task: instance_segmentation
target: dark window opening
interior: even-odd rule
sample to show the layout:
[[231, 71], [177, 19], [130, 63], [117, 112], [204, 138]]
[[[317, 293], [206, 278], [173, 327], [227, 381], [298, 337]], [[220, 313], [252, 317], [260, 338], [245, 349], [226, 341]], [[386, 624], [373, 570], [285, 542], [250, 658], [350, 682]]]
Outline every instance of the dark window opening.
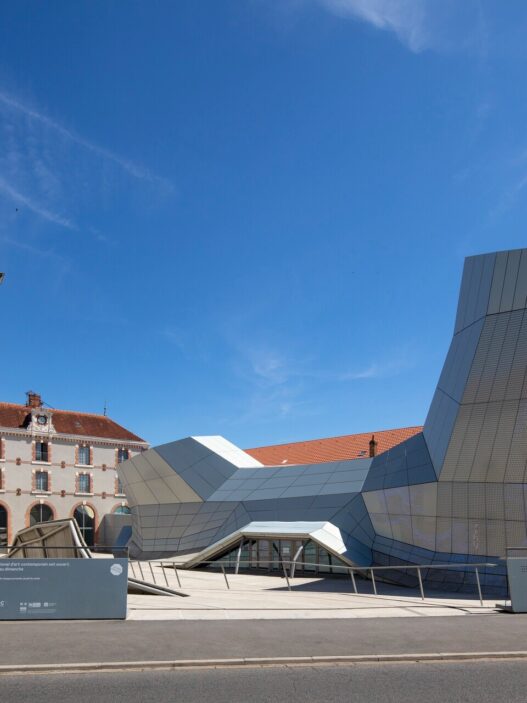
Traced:
[[36, 442], [35, 449], [35, 461], [43, 461], [47, 462], [49, 457], [48, 444], [47, 442]]
[[49, 476], [47, 471], [37, 471], [35, 475], [35, 487], [37, 491], [42, 491], [47, 492], [49, 489]]

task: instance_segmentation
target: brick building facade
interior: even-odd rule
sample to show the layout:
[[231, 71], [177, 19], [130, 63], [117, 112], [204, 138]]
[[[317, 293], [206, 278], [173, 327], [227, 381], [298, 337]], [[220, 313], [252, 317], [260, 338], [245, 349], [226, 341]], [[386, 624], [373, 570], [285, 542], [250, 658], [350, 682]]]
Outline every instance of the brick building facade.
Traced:
[[25, 405], [0, 402], [0, 547], [10, 543], [18, 530], [39, 522], [55, 519], [75, 517], [88, 544], [100, 544], [106, 515], [128, 512], [126, 497], [120, 484], [117, 469], [119, 463], [149, 448], [145, 441], [104, 415], [58, 410], [44, 406], [38, 394], [30, 392]]

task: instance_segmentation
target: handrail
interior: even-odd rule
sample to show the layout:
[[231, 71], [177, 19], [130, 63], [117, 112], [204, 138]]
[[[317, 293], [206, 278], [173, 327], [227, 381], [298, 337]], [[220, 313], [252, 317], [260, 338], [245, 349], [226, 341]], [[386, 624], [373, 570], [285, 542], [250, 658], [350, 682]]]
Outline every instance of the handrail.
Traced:
[[[387, 570], [400, 569], [455, 568], [462, 567], [494, 567], [498, 566], [498, 562], [472, 562], [464, 563], [452, 562], [437, 564], [414, 564], [378, 566], [341, 564], [307, 562], [279, 559], [269, 560], [257, 559], [257, 564], [280, 564], [283, 562], [292, 565], [319, 566], [327, 568], [338, 568], [346, 570], [351, 569], [355, 571]], [[192, 568], [198, 567], [204, 564], [219, 564], [221, 561], [221, 557], [216, 560], [204, 560], [195, 564]], [[236, 563], [235, 560], [227, 562], [223, 561], [224, 566], [230, 566], [235, 567]], [[240, 560], [239, 564], [254, 564], [255, 560]]]
[[87, 546], [42, 544], [34, 544], [35, 540], [31, 540], [26, 543], [22, 542], [12, 545], [5, 545], [0, 548], [0, 557], [2, 554], [6, 558], [15, 558], [22, 559], [26, 557], [19, 556], [15, 553], [25, 550], [39, 550], [43, 551], [60, 550], [89, 553], [106, 553], [113, 554], [116, 559], [115, 554], [121, 555], [121, 558], [129, 558], [129, 547], [116, 547], [113, 545], [97, 545]]
[[[412, 570], [416, 571], [421, 599], [425, 601], [425, 595], [422, 574], [422, 569], [450, 569], [467, 568], [474, 569], [478, 595], [481, 606], [484, 606], [479, 569], [484, 568], [494, 568], [498, 566], [498, 562], [456, 562], [433, 564], [403, 564], [379, 566], [336, 564], [313, 562], [303, 562], [280, 558], [279, 559], [257, 560], [258, 566], [275, 565], [282, 570], [286, 581], [288, 590], [292, 592], [295, 567], [300, 566], [320, 567], [349, 575], [354, 593], [359, 594], [355, 577], [357, 573], [363, 575], [368, 574], [372, 583], [373, 595], [379, 596], [374, 572], [397, 570]], [[166, 569], [173, 569], [178, 583], [178, 587], [182, 588], [181, 570], [186, 570], [185, 566], [172, 561], [168, 562], [161, 560], [137, 560], [129, 559], [130, 569], [134, 578], [137, 578], [135, 569], [137, 565], [142, 580], [146, 580], [143, 568], [148, 569], [152, 578], [152, 583], [157, 584], [154, 568], [157, 564], [161, 569], [166, 586], [169, 587]], [[218, 560], [204, 560], [195, 565], [196, 567], [210, 565], [214, 565], [223, 575], [227, 590], [231, 589], [226, 569], [233, 568], [236, 575], [239, 570], [239, 566], [243, 564], [254, 565], [254, 560], [233, 560], [225, 561]]]
[[[117, 547], [114, 545], [98, 545], [100, 544], [89, 546], [90, 545], [81, 546], [75, 545], [35, 545], [31, 546], [31, 543], [36, 540], [32, 540], [26, 543], [22, 542], [12, 545], [5, 545], [0, 548], [0, 550], [10, 549], [22, 547], [27, 548], [41, 548], [45, 546], [49, 548], [72, 549], [83, 549], [98, 550], [102, 549], [120, 551], [128, 551], [129, 547]], [[49, 534], [51, 535], [55, 534], [54, 532]]]
[[[281, 565], [287, 584], [288, 591], [292, 590], [290, 581], [294, 579], [294, 569], [298, 566], [310, 566], [337, 569], [350, 575], [355, 595], [358, 593], [355, 577], [355, 572], [369, 572], [374, 596], [378, 595], [374, 571], [407, 570], [416, 570], [421, 599], [425, 600], [424, 588], [421, 569], [436, 569], [467, 568], [474, 569], [480, 606], [484, 606], [479, 572], [479, 568], [494, 568], [498, 566], [498, 562], [478, 562], [464, 563], [454, 562], [438, 564], [417, 564], [377, 566], [367, 566], [339, 564], [304, 562], [280, 559], [256, 560], [259, 565]], [[244, 560], [238, 559], [226, 562], [220, 559], [214, 560], [204, 560], [194, 565], [198, 567], [204, 565], [215, 565], [220, 567], [228, 589], [230, 588], [225, 568], [234, 568], [236, 575], [241, 564], [254, 564], [254, 560]], [[171, 562], [169, 568], [174, 568], [180, 585], [180, 578], [175, 563]], [[287, 574], [286, 563], [291, 573]], [[168, 567], [160, 563], [163, 569]]]

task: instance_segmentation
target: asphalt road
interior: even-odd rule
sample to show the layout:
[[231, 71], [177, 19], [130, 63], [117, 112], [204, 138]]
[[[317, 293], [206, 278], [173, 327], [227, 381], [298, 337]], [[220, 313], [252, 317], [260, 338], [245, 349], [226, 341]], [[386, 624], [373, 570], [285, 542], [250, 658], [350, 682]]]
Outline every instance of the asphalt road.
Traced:
[[312, 667], [279, 667], [244, 669], [215, 669], [144, 672], [23, 676], [0, 676], [0, 700], [11, 703], [38, 699], [39, 703], [94, 703], [121, 703], [172, 703], [180, 701], [186, 703], [285, 703], [343, 703], [351, 702], [372, 703], [423, 702], [432, 703], [459, 702], [468, 703], [525, 702], [527, 686], [527, 664], [523, 661], [483, 661], [482, 662], [328, 666]]
[[311, 620], [201, 621], [97, 622], [0, 622], [0, 664], [5, 665], [94, 662], [199, 659], [217, 658], [384, 654], [409, 653], [514, 651], [527, 650], [527, 615], [509, 615], [503, 614], [442, 617]]

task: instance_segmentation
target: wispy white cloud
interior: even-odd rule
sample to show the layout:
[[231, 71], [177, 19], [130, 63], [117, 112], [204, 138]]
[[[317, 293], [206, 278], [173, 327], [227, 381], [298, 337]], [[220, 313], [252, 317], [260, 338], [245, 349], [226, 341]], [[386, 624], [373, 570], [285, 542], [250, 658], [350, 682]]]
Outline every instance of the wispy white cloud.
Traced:
[[319, 2], [333, 12], [343, 17], [355, 18], [371, 24], [378, 29], [391, 31], [395, 33], [398, 38], [413, 51], [418, 52], [430, 46], [431, 36], [427, 24], [428, 16], [426, 12], [431, 3], [424, 0], [319, 0]]
[[[0, 88], [0, 199], [10, 201], [21, 210], [21, 220], [24, 213], [30, 212], [45, 221], [70, 230], [81, 230], [100, 242], [108, 243], [108, 237], [101, 234], [94, 223], [86, 219], [86, 213], [99, 212], [120, 193], [129, 198], [132, 183], [143, 192], [149, 192], [156, 197], [169, 195], [174, 190], [170, 183], [147, 169], [85, 138], [33, 106]], [[4, 217], [10, 210], [4, 210]]]
[[428, 49], [448, 50], [461, 48], [475, 50], [479, 53], [486, 53], [487, 33], [485, 21], [479, 0], [440, 0], [436, 2], [429, 0], [307, 0], [316, 3], [338, 16], [367, 23], [379, 30], [391, 32], [396, 35], [400, 42], [414, 52], [418, 53]]
[[234, 371], [240, 380], [244, 402], [243, 410], [232, 421], [239, 424], [250, 421], [271, 422], [279, 418], [293, 418], [319, 415], [324, 411], [319, 401], [329, 387], [342, 386], [342, 391], [354, 382], [365, 382], [395, 377], [411, 369], [416, 363], [417, 352], [412, 345], [396, 348], [382, 357], [354, 370], [337, 369], [328, 359], [324, 367], [321, 358], [307, 357], [302, 358], [282, 348], [264, 343], [260, 345], [241, 343], [238, 339], [235, 345], [235, 354], [233, 360]]
[[525, 191], [527, 187], [527, 150], [520, 150], [519, 153], [509, 154], [506, 158], [496, 159], [491, 162], [491, 166], [493, 175], [499, 173], [499, 181], [500, 193], [494, 206], [489, 209], [489, 216], [492, 222], [508, 213], [520, 204], [523, 205], [525, 201]]
[[284, 356], [270, 349], [253, 349], [248, 352], [251, 371], [257, 379], [271, 385], [279, 385], [287, 381], [293, 373], [292, 369]]
[[337, 376], [338, 380], [343, 381], [350, 381], [374, 379], [385, 378], [395, 376], [404, 371], [412, 367], [413, 363], [405, 357], [398, 357], [382, 362], [378, 362], [374, 361], [364, 368], [357, 371], [351, 371], [342, 373]]
[[64, 265], [69, 267], [69, 263], [68, 259], [49, 248], [45, 249], [39, 248], [25, 242], [14, 240], [7, 236], [0, 236], [0, 243], [4, 244], [5, 246], [10, 247], [24, 251], [40, 258], [55, 259]]
[[252, 391], [245, 400], [241, 412], [231, 419], [230, 424], [259, 423], [273, 422], [279, 419], [305, 417], [321, 414], [320, 407], [302, 396], [300, 387], [285, 386], [268, 389], [257, 389]]
[[3, 105], [24, 115], [30, 119], [38, 122], [54, 131], [63, 138], [117, 165], [134, 178], [145, 180], [154, 183], [158, 183], [171, 189], [172, 187], [169, 181], [154, 174], [147, 169], [131, 161], [126, 159], [111, 151], [88, 140], [64, 126], [44, 113], [31, 107], [5, 92], [0, 91], [0, 101]]
[[74, 230], [78, 228], [70, 219], [48, 209], [35, 201], [30, 197], [21, 193], [11, 186], [0, 176], [0, 193], [7, 197], [15, 203], [25, 207], [44, 219], [55, 224], [57, 224], [68, 229]]

